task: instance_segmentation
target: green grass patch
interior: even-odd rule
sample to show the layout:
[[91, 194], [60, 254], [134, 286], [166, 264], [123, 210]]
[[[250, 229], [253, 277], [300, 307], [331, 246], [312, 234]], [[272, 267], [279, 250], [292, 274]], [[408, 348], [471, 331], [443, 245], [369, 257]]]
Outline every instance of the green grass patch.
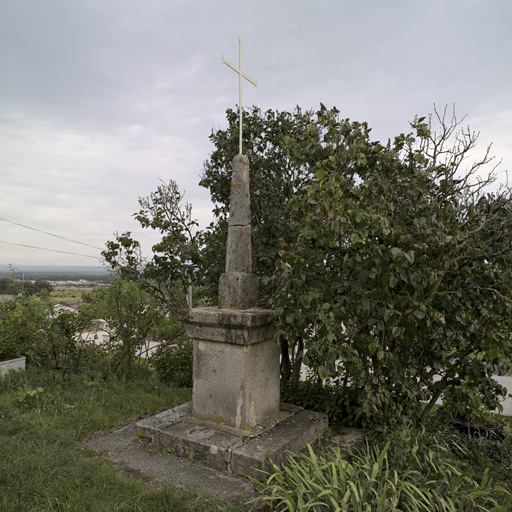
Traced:
[[59, 302], [64, 304], [73, 303], [80, 303], [83, 301], [82, 296], [82, 292], [79, 288], [75, 290], [54, 290], [50, 292], [50, 296], [55, 302]]
[[19, 373], [0, 380], [0, 511], [161, 511], [165, 510], [182, 511], [241, 511], [247, 509], [177, 490], [169, 486], [159, 489], [151, 488], [142, 480], [122, 478], [108, 460], [94, 455], [80, 444], [83, 439], [123, 426], [142, 414], [146, 414], [169, 408], [190, 398], [189, 391], [165, 387], [152, 376], [127, 380], [112, 379], [108, 381], [95, 380], [82, 376], [71, 376], [29, 368], [26, 373]]

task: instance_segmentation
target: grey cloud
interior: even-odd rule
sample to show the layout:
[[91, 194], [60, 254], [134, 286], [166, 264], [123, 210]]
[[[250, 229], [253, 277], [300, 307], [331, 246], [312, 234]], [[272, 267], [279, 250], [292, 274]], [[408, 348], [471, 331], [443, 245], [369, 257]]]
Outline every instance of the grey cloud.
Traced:
[[[225, 126], [225, 110], [239, 102], [237, 76], [220, 62], [220, 54], [237, 63], [239, 35], [244, 41], [244, 69], [259, 82], [258, 90], [244, 84], [244, 104], [277, 109], [317, 108], [320, 102], [340, 108], [343, 116], [368, 121], [376, 138], [384, 140], [406, 130], [414, 115], [430, 113], [433, 105], [456, 104], [459, 115], [469, 114], [468, 123], [482, 133], [482, 146], [495, 139], [494, 151], [503, 157], [501, 177], [512, 161], [510, 139], [512, 100], [509, 93], [512, 40], [508, 26], [512, 13], [512, 4], [507, 0], [466, 0], [415, 2], [407, 0], [340, 2], [226, 0], [217, 2], [181, 0], [77, 0], [72, 2], [30, 0], [2, 3], [0, 10], [0, 211], [0, 215], [67, 236], [74, 234], [100, 245], [116, 230], [137, 230], [131, 215], [137, 208], [137, 198], [154, 191], [160, 180], [176, 179], [204, 226], [209, 222], [211, 207], [207, 191], [197, 186], [203, 163], [212, 149], [207, 138], [212, 128]], [[30, 261], [36, 256], [51, 262], [53, 255], [0, 247], [0, 261]], [[14, 230], [1, 235], [30, 241], [30, 234]], [[147, 247], [155, 240], [149, 233], [139, 232]]]

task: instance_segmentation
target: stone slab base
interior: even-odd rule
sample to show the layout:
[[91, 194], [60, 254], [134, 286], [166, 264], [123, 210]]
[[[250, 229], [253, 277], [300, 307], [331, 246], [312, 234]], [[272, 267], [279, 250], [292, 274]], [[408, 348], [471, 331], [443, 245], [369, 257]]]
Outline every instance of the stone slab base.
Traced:
[[288, 452], [296, 453], [305, 448], [307, 444], [317, 442], [328, 425], [327, 415], [321, 413], [305, 410], [301, 408], [282, 405], [286, 418], [271, 428], [254, 437], [245, 437], [218, 429], [215, 425], [208, 426], [197, 422], [192, 415], [192, 403], [188, 402], [172, 409], [137, 422], [134, 427], [137, 436], [147, 439], [154, 448], [166, 450], [177, 457], [194, 460], [200, 464], [220, 471], [224, 471], [263, 480], [266, 476], [260, 471], [269, 471], [271, 464], [282, 465], [287, 461]]

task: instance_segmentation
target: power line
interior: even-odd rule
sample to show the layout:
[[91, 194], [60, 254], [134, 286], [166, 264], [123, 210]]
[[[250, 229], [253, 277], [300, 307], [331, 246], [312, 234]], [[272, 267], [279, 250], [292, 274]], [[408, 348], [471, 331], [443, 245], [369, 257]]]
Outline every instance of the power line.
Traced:
[[9, 242], [0, 240], [0, 243], [8, 244], [13, 245], [31, 248], [47, 251], [60, 253], [84, 257], [93, 258], [97, 260], [100, 259], [96, 256], [92, 256], [88, 255], [80, 254], [64, 251], [57, 250], [38, 247], [24, 244]]
[[58, 235], [51, 233], [35, 228], [28, 226], [2, 218], [0, 218], [0, 220], [9, 223], [26, 228], [32, 230], [52, 236], [58, 238], [82, 245], [86, 246], [100, 250], [104, 250], [103, 249], [92, 245], [74, 240]]

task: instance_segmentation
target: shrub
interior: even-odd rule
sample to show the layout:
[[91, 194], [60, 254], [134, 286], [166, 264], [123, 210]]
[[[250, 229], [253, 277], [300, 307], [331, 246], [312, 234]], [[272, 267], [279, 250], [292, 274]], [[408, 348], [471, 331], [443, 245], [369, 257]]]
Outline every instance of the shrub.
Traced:
[[157, 357], [153, 364], [159, 379], [163, 382], [171, 382], [180, 387], [192, 387], [193, 377], [193, 342], [188, 338], [183, 338], [173, 345], [165, 348]]
[[363, 419], [357, 410], [357, 405], [351, 394], [350, 390], [342, 387], [331, 386], [320, 383], [308, 381], [302, 381], [296, 384], [289, 382], [282, 383], [281, 390], [281, 401], [287, 403], [300, 406], [310, 410], [321, 412], [327, 414], [331, 421], [339, 421], [346, 425], [353, 426], [362, 426]]
[[8, 360], [23, 355], [19, 349], [12, 345], [8, 343], [4, 339], [0, 339], [0, 362]]
[[106, 366], [106, 360], [104, 350], [93, 342], [80, 334], [87, 330], [92, 319], [83, 312], [76, 313], [65, 312], [55, 315], [52, 302], [44, 298], [32, 296], [26, 297], [20, 296], [8, 303], [0, 304], [0, 359], [18, 355], [26, 355], [30, 364], [50, 370], [61, 370], [71, 373], [78, 373], [85, 372], [89, 374], [105, 370]]

